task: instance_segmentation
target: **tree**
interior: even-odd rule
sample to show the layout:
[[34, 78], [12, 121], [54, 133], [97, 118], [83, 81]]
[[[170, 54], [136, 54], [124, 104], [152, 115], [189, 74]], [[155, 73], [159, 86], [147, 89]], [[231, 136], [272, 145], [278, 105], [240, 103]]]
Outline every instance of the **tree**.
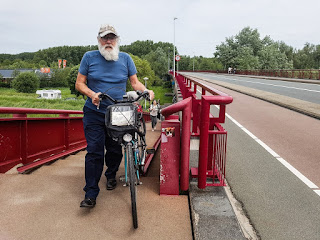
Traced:
[[51, 86], [54, 87], [67, 87], [69, 85], [68, 82], [68, 76], [71, 70], [71, 68], [66, 68], [64, 69], [53, 69], [51, 72]]
[[11, 75], [12, 78], [16, 78], [20, 73], [20, 71], [16, 69], [15, 68]]
[[260, 69], [289, 69], [293, 68], [292, 61], [289, 62], [285, 53], [280, 51], [279, 47], [280, 46], [276, 44], [272, 44], [272, 45], [265, 46], [260, 50], [258, 54], [260, 61]]
[[81, 64], [77, 65], [72, 68], [71, 69], [68, 75], [67, 79], [68, 83], [71, 93], [76, 95], [77, 97], [81, 95], [82, 95], [84, 99], [84, 95], [80, 93], [80, 92], [75, 89], [75, 85], [79, 69], [80, 65]]
[[290, 47], [282, 42], [275, 43], [269, 36], [267, 36], [260, 40], [260, 35], [257, 29], [251, 29], [250, 27], [246, 27], [239, 32], [235, 37], [226, 38], [226, 41], [220, 45], [217, 45], [215, 55], [223, 64], [225, 68], [230, 67], [235, 67], [239, 69], [249, 69], [247, 70], [263, 68], [264, 69], [275, 69], [284, 68], [288, 69], [293, 67], [292, 58], [293, 48]]
[[239, 69], [248, 69], [246, 70], [256, 69], [260, 68], [258, 56], [254, 56], [252, 48], [248, 46], [244, 46], [238, 49], [239, 52], [237, 56], [234, 60], [234, 65], [229, 65], [232, 67], [236, 66]]
[[155, 73], [155, 75], [161, 78], [167, 73], [168, 67], [168, 61], [166, 53], [164, 52], [162, 48], [158, 47], [156, 50], [151, 52], [146, 55], [145, 55], [144, 59], [145, 59], [149, 62], [152, 69]]
[[35, 91], [39, 88], [40, 84], [40, 81], [36, 74], [32, 72], [22, 72], [24, 73], [20, 73], [11, 83], [13, 88], [17, 90], [18, 92], [29, 93], [35, 93]]
[[[147, 84], [147, 88], [148, 88], [153, 85], [154, 81], [156, 80], [156, 76], [154, 72], [151, 67], [149, 62], [131, 54], [130, 55], [134, 62], [137, 69], [137, 76], [140, 82], [144, 84], [145, 84], [143, 79], [146, 77], [148, 78]], [[127, 84], [127, 89], [132, 89], [130, 84]]]

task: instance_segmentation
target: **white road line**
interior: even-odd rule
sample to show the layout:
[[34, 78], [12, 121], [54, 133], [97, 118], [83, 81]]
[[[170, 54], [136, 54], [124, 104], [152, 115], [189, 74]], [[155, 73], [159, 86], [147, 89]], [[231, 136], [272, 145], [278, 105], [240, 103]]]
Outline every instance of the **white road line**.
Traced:
[[246, 80], [233, 79], [229, 78], [225, 78], [225, 79], [234, 81], [245, 82], [253, 83], [257, 84], [266, 85], [278, 87], [293, 89], [298, 90], [304, 91], [315, 92], [320, 93], [320, 91], [316, 90], [313, 90], [301, 88], [291, 87], [280, 85], [265, 83], [258, 82]]
[[[282, 164], [310, 188], [312, 189], [316, 189], [320, 188], [316, 185], [306, 177], [289, 163], [281, 157], [267, 145], [258, 138], [228, 114], [226, 113], [225, 115], [234, 123], [239, 127], [252, 138], [258, 143], [265, 149]], [[314, 190], [314, 192], [320, 196], [320, 190]], [[201, 93], [200, 89], [199, 91], [198, 89], [197, 91]], [[219, 108], [219, 106], [215, 106], [218, 108]]]
[[[254, 135], [248, 130], [231, 117], [230, 115], [226, 114], [227, 117], [238, 126], [242, 126], [240, 128], [251, 137], [265, 149], [274, 157], [288, 169], [303, 182], [310, 188], [315, 189], [320, 188], [316, 185], [306, 177], [290, 164], [285, 160], [282, 158], [273, 150], [267, 145]], [[320, 190], [314, 190], [319, 196], [320, 196]]]

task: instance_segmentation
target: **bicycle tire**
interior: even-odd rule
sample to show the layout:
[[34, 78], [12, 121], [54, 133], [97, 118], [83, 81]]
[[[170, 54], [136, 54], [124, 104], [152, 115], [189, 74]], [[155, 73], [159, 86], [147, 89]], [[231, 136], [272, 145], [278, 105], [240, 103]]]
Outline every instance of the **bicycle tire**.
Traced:
[[127, 149], [128, 166], [129, 178], [129, 182], [131, 199], [132, 217], [133, 221], [133, 225], [135, 229], [138, 228], [137, 210], [136, 203], [136, 182], [137, 182], [135, 165], [134, 161], [134, 156], [131, 144], [128, 144]]
[[[137, 137], [138, 139], [137, 148], [138, 146], [138, 152], [139, 157], [138, 162], [142, 169], [143, 167], [144, 162], [146, 155], [146, 138], [145, 140], [146, 128], [145, 121], [142, 117], [140, 120], [139, 127], [139, 133]], [[141, 165], [142, 163], [142, 167]]]

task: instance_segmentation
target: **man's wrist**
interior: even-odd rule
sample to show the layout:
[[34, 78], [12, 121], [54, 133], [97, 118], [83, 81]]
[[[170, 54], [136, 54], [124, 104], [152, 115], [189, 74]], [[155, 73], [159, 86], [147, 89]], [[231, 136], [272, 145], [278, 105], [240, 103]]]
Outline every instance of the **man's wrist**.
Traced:
[[90, 98], [92, 99], [96, 93], [94, 92], [91, 96]]

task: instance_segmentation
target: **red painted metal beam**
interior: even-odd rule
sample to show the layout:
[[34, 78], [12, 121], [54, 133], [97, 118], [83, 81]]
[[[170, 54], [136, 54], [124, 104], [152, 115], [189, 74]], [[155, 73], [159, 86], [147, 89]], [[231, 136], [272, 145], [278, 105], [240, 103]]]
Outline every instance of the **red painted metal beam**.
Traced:
[[[24, 166], [19, 168], [19, 172], [27, 170], [66, 155], [80, 150], [86, 148], [86, 142], [83, 131], [82, 117], [70, 117], [69, 114], [83, 114], [82, 111], [59, 110], [41, 109], [18, 108], [0, 107], [0, 114], [12, 114], [12, 117], [0, 118], [0, 153], [0, 173], [4, 173], [21, 162]], [[27, 117], [31, 114], [60, 114], [60, 117], [43, 117], [41, 118]]]
[[146, 173], [151, 162], [154, 156], [155, 152], [156, 152], [159, 145], [161, 141], [161, 134], [155, 143], [153, 147], [154, 151], [154, 153], [150, 154], [147, 155], [146, 158], [145, 164], [143, 170], [143, 174], [147, 174]]
[[182, 191], [184, 191], [188, 190], [189, 186], [189, 169], [190, 147], [190, 138], [191, 134], [190, 130], [191, 120], [192, 100], [191, 97], [188, 98], [183, 100], [179, 102], [169, 106], [161, 110], [161, 114], [166, 117], [167, 117], [172, 114], [182, 111], [182, 122], [181, 145], [181, 150], [180, 171], [180, 187]]

